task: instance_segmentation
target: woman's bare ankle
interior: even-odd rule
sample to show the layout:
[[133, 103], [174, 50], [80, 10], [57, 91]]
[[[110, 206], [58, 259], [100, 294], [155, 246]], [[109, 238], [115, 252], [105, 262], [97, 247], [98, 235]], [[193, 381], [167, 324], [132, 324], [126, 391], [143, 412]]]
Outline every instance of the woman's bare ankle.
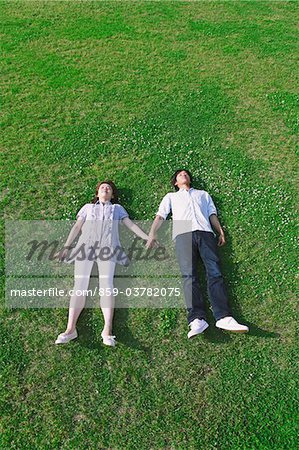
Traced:
[[101, 334], [103, 336], [108, 336], [112, 335], [112, 331], [109, 329], [108, 328], [104, 328]]
[[66, 335], [71, 334], [75, 331], [75, 327], [73, 328], [67, 328], [65, 332], [63, 333]]

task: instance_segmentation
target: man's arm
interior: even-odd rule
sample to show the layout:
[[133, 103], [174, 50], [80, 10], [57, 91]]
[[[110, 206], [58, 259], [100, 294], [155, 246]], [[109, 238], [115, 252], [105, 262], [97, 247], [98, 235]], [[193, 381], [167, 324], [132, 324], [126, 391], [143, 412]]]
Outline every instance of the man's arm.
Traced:
[[163, 222], [164, 218], [156, 214], [156, 216], [152, 224], [149, 234], [149, 238], [146, 244], [146, 248], [150, 248], [153, 247], [157, 239], [157, 232]]
[[154, 246], [156, 244], [157, 236], [157, 232], [163, 222], [171, 211], [171, 202], [170, 195], [166, 194], [160, 203], [158, 211], [151, 227], [150, 233], [149, 234], [149, 238], [146, 244], [146, 248], [150, 248]]
[[224, 232], [221, 226], [217, 216], [216, 214], [211, 214], [209, 217], [210, 222], [213, 228], [218, 234], [219, 235], [218, 240], [218, 246], [222, 246], [226, 244]]

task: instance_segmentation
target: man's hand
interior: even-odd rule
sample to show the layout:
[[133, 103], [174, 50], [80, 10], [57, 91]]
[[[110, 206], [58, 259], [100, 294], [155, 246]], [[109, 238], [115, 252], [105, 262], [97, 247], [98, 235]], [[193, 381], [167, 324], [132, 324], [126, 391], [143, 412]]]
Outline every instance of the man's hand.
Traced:
[[156, 215], [156, 216], [153, 222], [150, 230], [148, 239], [146, 244], [146, 248], [148, 249], [150, 248], [157, 247], [160, 245], [158, 241], [157, 240], [157, 231], [160, 227], [163, 222], [163, 217]]
[[155, 237], [151, 236], [150, 235], [145, 245], [147, 249], [157, 247], [159, 245]]
[[223, 232], [219, 235], [218, 240], [218, 246], [222, 246], [225, 245], [226, 242], [225, 237]]
[[222, 228], [220, 223], [216, 214], [211, 214], [209, 217], [210, 222], [212, 226], [218, 235], [219, 235], [218, 240], [218, 246], [222, 246], [226, 243], [223, 229]]

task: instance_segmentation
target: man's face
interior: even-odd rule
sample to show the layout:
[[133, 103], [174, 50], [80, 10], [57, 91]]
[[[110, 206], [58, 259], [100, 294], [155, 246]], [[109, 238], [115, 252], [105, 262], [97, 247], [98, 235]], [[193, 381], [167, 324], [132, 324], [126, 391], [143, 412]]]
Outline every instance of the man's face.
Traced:
[[190, 178], [188, 174], [184, 169], [183, 171], [179, 172], [176, 177], [176, 182], [175, 184], [179, 187], [181, 185], [186, 185], [184, 184], [190, 185]]

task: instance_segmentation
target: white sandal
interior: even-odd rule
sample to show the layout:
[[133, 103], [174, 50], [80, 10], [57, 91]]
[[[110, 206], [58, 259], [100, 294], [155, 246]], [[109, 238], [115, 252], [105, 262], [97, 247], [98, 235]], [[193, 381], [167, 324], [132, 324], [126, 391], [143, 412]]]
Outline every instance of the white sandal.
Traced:
[[110, 335], [106, 336], [108, 335], [103, 335], [101, 334], [104, 346], [105, 345], [114, 347], [116, 345], [116, 341], [115, 340], [116, 336]]
[[77, 338], [78, 336], [77, 330], [75, 329], [73, 333], [67, 334], [63, 333], [59, 334], [55, 342], [55, 344], [65, 344], [72, 340]]

